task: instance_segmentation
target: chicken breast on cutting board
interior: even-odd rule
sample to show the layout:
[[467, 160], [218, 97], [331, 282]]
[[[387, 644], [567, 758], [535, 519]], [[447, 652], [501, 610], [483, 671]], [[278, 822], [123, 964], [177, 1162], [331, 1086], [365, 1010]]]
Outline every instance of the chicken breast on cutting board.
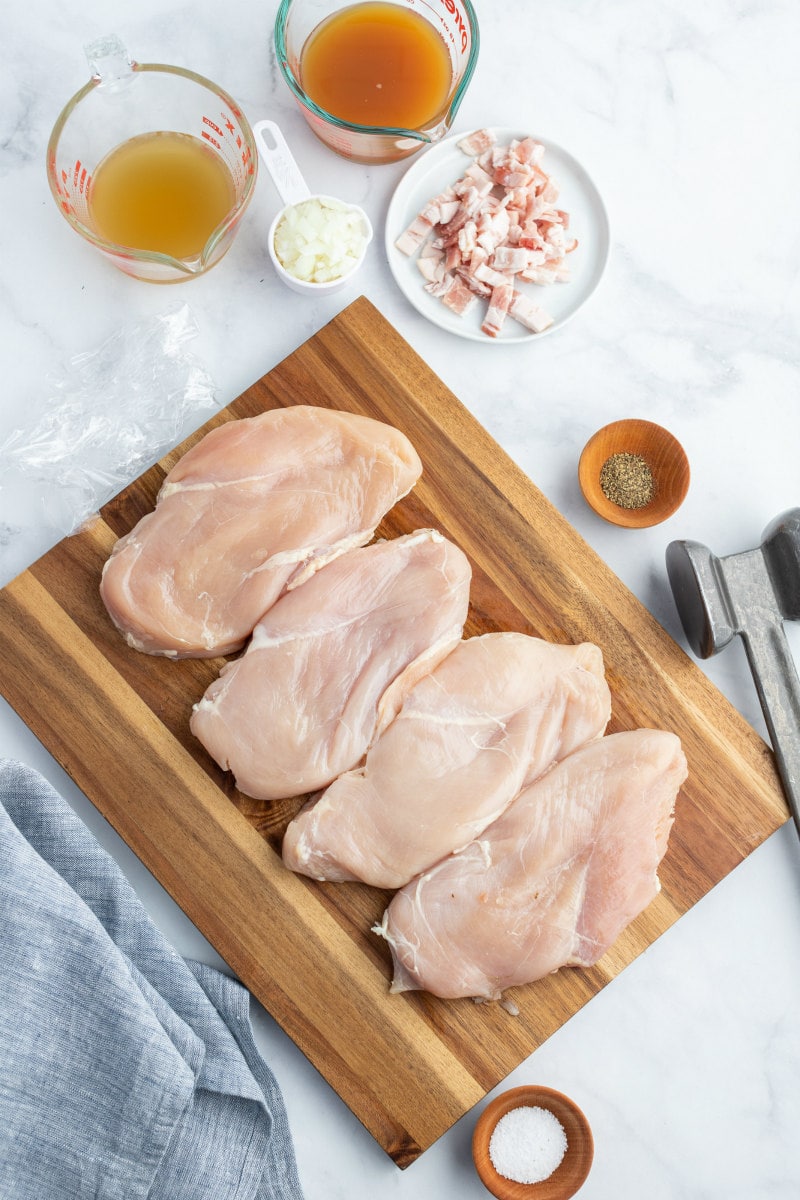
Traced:
[[283, 861], [293, 870], [321, 880], [357, 880], [394, 889], [481, 833], [504, 809], [521, 788], [570, 751], [603, 733], [610, 717], [611, 703], [600, 650], [591, 644], [572, 646], [554, 644], [518, 633], [492, 633], [464, 641], [408, 694], [398, 715], [369, 750], [364, 766], [341, 776], [288, 826], [283, 845]]
[[210, 432], [178, 462], [165, 478], [154, 509], [116, 544], [102, 574], [101, 595], [111, 617], [131, 646], [147, 653], [181, 657], [212, 657], [240, 649], [260, 618], [287, 588], [296, 585], [320, 566], [349, 549], [368, 543], [384, 514], [412, 488], [421, 473], [420, 459], [403, 433], [381, 422], [354, 414], [300, 405], [230, 422]]
[[249, 647], [241, 658], [227, 665], [195, 707], [189, 726], [219, 765], [234, 772], [238, 788], [252, 797], [271, 800], [299, 795], [320, 788], [361, 761], [377, 730], [394, 715], [407, 689], [460, 641], [468, 609], [471, 569], [464, 553], [435, 530], [423, 530], [346, 553], [278, 601], [255, 628]]
[[609, 735], [575, 752], [522, 792], [482, 837], [411, 882], [394, 896], [377, 931], [390, 943], [395, 970], [392, 991], [423, 989], [443, 998], [470, 997], [498, 999], [505, 988], [534, 981], [563, 966], [591, 966], [603, 955], [624, 929], [659, 892], [657, 868], [666, 851], [676, 796], [688, 772], [679, 740], [674, 734], [649, 729]]

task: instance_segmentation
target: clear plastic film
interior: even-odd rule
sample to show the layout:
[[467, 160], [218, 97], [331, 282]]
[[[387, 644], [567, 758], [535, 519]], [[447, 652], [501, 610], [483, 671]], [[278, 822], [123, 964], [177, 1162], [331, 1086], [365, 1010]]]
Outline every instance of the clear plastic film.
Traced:
[[29, 426], [15, 429], [0, 444], [0, 481], [7, 482], [16, 473], [41, 485], [43, 512], [46, 522], [63, 534], [75, 533], [101, 506], [217, 409], [213, 379], [188, 348], [198, 329], [188, 307], [183, 303], [133, 326], [122, 327], [97, 348], [72, 358], [62, 378], [49, 378], [50, 395]]

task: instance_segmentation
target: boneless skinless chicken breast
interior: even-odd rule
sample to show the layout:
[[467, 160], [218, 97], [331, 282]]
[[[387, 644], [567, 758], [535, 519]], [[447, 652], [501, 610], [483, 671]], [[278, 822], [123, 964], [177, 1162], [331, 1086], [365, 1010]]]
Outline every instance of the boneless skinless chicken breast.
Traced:
[[298, 584], [321, 565], [347, 550], [368, 543], [384, 514], [413, 487], [421, 472], [420, 460], [404, 433], [368, 417], [301, 405], [227, 423], [209, 433], [180, 459], [164, 480], [155, 508], [116, 544], [103, 572], [101, 595], [111, 617], [130, 645], [144, 652], [175, 657], [211, 657], [240, 649], [260, 618], [287, 588]]
[[291, 869], [320, 880], [359, 880], [381, 887], [397, 888], [446, 855], [468, 843], [502, 812], [520, 789], [576, 747], [603, 734], [610, 715], [611, 703], [600, 650], [595, 645], [557, 645], [516, 632], [488, 634], [463, 641], [409, 692], [397, 716], [370, 748], [363, 766], [340, 777], [289, 824], [283, 843], [283, 860]]
[[219, 765], [234, 772], [238, 788], [252, 797], [271, 800], [299, 795], [324, 786], [359, 762], [380, 726], [392, 718], [407, 689], [460, 641], [468, 609], [471, 569], [463, 551], [434, 530], [421, 531], [351, 551], [319, 570], [310, 580], [278, 600], [257, 626], [244, 656], [226, 666], [194, 710], [189, 726]]
[[638, 730], [609, 735], [576, 751], [520, 794], [483, 836], [405, 886], [392, 900], [377, 931], [389, 941], [395, 968], [392, 991], [423, 989], [443, 998], [469, 997], [496, 999], [510, 986], [529, 983], [563, 966], [590, 966], [596, 962], [659, 891], [657, 869], [667, 847], [676, 796], [688, 772], [678, 737], [664, 731]]

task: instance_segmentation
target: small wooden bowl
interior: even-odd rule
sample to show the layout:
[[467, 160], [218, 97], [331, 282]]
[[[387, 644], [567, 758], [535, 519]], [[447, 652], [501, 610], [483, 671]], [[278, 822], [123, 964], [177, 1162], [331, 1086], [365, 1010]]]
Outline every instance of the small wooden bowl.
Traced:
[[[673, 435], [659, 425], [640, 419], [626, 419], [609, 424], [594, 434], [583, 450], [579, 463], [578, 474], [581, 490], [587, 502], [596, 513], [607, 521], [626, 528], [646, 528], [660, 523], [672, 515], [682, 503], [687, 493], [690, 480], [690, 468], [685, 452]], [[654, 489], [651, 501], [639, 508], [625, 508], [608, 498], [601, 487], [600, 478], [602, 467], [610, 457], [620, 453], [634, 454], [645, 460], [653, 476]]]
[[[481, 1182], [497, 1200], [569, 1200], [585, 1182], [593, 1161], [594, 1145], [590, 1127], [584, 1114], [573, 1101], [563, 1094], [550, 1088], [530, 1085], [513, 1088], [496, 1097], [483, 1111], [475, 1126], [472, 1144], [473, 1159]], [[547, 1108], [562, 1123], [567, 1139], [567, 1150], [561, 1163], [548, 1178], [537, 1183], [525, 1184], [509, 1180], [496, 1171], [489, 1154], [489, 1143], [496, 1124], [506, 1113], [520, 1106]]]

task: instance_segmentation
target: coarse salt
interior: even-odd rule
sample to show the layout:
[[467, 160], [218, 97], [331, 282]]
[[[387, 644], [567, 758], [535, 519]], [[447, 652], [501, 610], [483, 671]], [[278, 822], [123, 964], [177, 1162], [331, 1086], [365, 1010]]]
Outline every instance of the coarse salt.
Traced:
[[537, 1183], [548, 1178], [562, 1162], [567, 1149], [567, 1138], [563, 1127], [553, 1112], [538, 1106], [520, 1106], [511, 1110], [499, 1119], [489, 1140], [489, 1155], [495, 1169], [499, 1174], [512, 1181], [527, 1184]]

